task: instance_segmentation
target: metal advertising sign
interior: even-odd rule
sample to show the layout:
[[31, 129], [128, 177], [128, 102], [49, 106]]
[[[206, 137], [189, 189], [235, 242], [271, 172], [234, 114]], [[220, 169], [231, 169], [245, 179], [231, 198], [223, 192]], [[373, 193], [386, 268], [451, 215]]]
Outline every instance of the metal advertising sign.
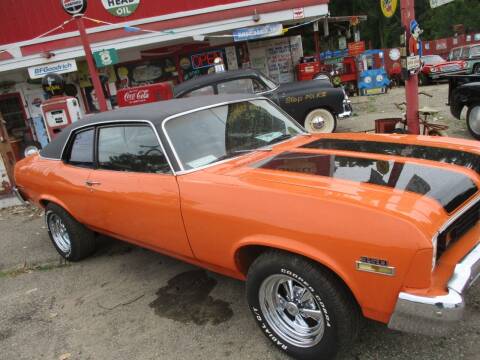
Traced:
[[98, 68], [113, 65], [118, 63], [119, 61], [118, 55], [116, 49], [111, 48], [113, 49], [106, 49], [99, 51], [97, 51], [93, 52], [93, 56], [95, 60], [96, 65]]
[[132, 15], [136, 10], [140, 4], [140, 0], [102, 0], [103, 7], [111, 14], [118, 17], [126, 17]]
[[282, 24], [278, 23], [268, 24], [260, 26], [245, 28], [237, 29], [233, 30], [233, 36], [235, 42], [242, 41], [258, 39], [269, 37], [277, 36], [283, 34], [283, 28]]
[[363, 41], [356, 41], [358, 42], [354, 42], [348, 43], [348, 52], [350, 56], [355, 56], [359, 55], [365, 51], [365, 42]]
[[416, 55], [412, 56], [408, 56], [407, 59], [407, 70], [412, 71], [414, 71], [420, 69], [421, 66], [420, 57], [419, 55]]
[[73, 60], [69, 60], [47, 64], [35, 66], [28, 68], [29, 75], [31, 79], [38, 79], [43, 77], [48, 74], [53, 73], [61, 74], [66, 73], [73, 72], [77, 71], [77, 66], [76, 61], [72, 59]]
[[388, 18], [392, 17], [395, 13], [397, 8], [398, 2], [398, 0], [380, 0], [380, 4], [383, 15]]
[[431, 8], [435, 8], [446, 4], [455, 1], [453, 0], [430, 0], [430, 4]]
[[61, 4], [65, 12], [66, 12], [70, 15], [74, 15], [81, 14], [85, 13], [85, 12], [87, 8], [87, 0], [61, 0]]

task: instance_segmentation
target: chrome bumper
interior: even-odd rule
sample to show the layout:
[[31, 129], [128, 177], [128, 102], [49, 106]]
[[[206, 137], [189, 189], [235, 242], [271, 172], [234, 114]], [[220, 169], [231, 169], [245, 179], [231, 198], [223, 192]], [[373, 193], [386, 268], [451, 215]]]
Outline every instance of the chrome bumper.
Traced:
[[352, 110], [351, 101], [349, 100], [344, 100], [343, 107], [343, 113], [338, 114], [338, 118], [341, 118], [339, 119], [350, 117], [352, 114]]
[[27, 204], [28, 203], [26, 199], [24, 199], [17, 187], [13, 187], [13, 189], [12, 190], [15, 195], [21, 203], [23, 205]]
[[456, 266], [453, 275], [448, 284], [448, 294], [442, 296], [432, 297], [428, 297], [413, 295], [402, 291], [399, 295], [395, 309], [387, 326], [391, 329], [414, 333], [429, 335], [445, 335], [458, 321], [462, 319], [465, 307], [464, 293], [480, 276], [480, 243], [460, 262]]

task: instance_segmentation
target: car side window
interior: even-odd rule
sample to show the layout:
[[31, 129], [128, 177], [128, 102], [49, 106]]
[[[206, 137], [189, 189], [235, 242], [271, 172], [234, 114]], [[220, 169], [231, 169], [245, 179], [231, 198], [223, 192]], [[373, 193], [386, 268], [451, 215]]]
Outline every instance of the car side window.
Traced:
[[217, 85], [218, 90], [218, 94], [245, 94], [243, 93], [251, 94], [255, 93], [253, 81], [251, 78], [245, 78], [243, 79], [238, 79], [230, 81], [222, 82]]
[[93, 167], [94, 163], [94, 129], [90, 129], [76, 133], [71, 144], [70, 153], [67, 160], [68, 163], [73, 165], [85, 167]]
[[170, 166], [154, 132], [150, 126], [142, 125], [125, 125], [121, 126], [117, 126], [99, 127], [98, 132], [98, 168], [119, 171], [150, 173], [160, 173], [165, 174], [171, 172]]
[[184, 97], [203, 96], [213, 95], [215, 95], [213, 86], [206, 86], [192, 91], [182, 96]]

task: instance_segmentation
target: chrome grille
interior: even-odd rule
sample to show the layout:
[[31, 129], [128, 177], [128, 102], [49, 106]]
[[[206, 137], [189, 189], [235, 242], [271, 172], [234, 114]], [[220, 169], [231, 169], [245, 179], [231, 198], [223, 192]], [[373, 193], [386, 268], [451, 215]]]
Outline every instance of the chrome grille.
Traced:
[[437, 260], [447, 249], [447, 248], [457, 241], [477, 223], [480, 217], [480, 201], [477, 201], [476, 203], [458, 217], [454, 222], [450, 224], [442, 231], [440, 233], [438, 237], [437, 254]]
[[442, 72], [447, 72], [460, 70], [460, 66], [457, 64], [452, 64], [444, 66], [441, 69]]

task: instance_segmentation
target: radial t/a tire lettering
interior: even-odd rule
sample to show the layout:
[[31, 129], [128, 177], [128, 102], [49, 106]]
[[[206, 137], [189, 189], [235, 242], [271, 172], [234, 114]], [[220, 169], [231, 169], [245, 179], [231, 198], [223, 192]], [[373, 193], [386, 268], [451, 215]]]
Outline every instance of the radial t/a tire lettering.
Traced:
[[360, 316], [358, 306], [350, 293], [337, 277], [329, 271], [305, 258], [278, 251], [269, 251], [258, 257], [251, 266], [248, 272], [247, 283], [247, 299], [255, 320], [263, 333], [269, 340], [281, 350], [298, 359], [312, 360], [331, 359], [341, 352], [345, 351], [354, 340], [358, 331]]

